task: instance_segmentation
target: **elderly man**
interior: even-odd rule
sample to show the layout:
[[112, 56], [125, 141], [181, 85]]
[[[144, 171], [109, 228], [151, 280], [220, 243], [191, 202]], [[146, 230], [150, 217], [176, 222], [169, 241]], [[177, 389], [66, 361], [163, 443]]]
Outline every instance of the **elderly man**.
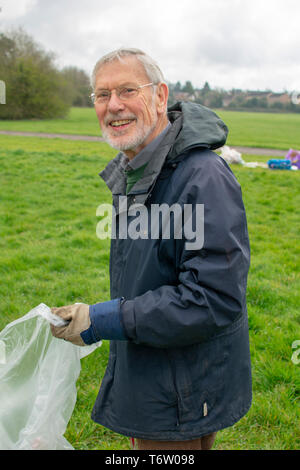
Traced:
[[[246, 301], [246, 288], [250, 257], [246, 217], [240, 187], [226, 162], [212, 151], [225, 144], [228, 129], [215, 113], [198, 104], [180, 102], [167, 110], [168, 89], [158, 65], [144, 52], [134, 49], [122, 49], [106, 55], [96, 65], [92, 77], [95, 109], [105, 140], [114, 148], [120, 151], [100, 174], [112, 192], [115, 236], [111, 241], [110, 268], [111, 300], [90, 305], [80, 304], [51, 309], [56, 314], [70, 321], [66, 327], [51, 328], [54, 335], [80, 345], [91, 344], [102, 339], [110, 339], [110, 353], [107, 367], [92, 413], [92, 419], [116, 432], [135, 439], [138, 449], [211, 449], [217, 431], [232, 425], [242, 418], [251, 407], [251, 372]], [[161, 217], [154, 233], [141, 230], [132, 237], [127, 229], [132, 221], [132, 208], [140, 207], [150, 228], [155, 208], [170, 207], [182, 208], [181, 229], [186, 221], [184, 210], [189, 207], [189, 215], [197, 229], [189, 232], [197, 238], [200, 229], [197, 223], [197, 208], [204, 207], [204, 237], [201, 243], [192, 243], [186, 232], [180, 237], [174, 227], [165, 237], [166, 218]]]

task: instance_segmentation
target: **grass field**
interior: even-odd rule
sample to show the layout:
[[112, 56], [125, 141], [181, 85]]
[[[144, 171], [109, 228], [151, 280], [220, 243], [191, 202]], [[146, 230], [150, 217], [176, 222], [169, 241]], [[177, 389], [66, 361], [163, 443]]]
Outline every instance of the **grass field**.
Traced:
[[[109, 299], [109, 280], [108, 275], [109, 241], [96, 238], [96, 208], [101, 203], [110, 201], [110, 193], [97, 174], [116, 153], [105, 144], [100, 143], [0, 136], [0, 221], [0, 270], [1, 276], [0, 299], [0, 330], [9, 322], [25, 314], [32, 308], [42, 302], [50, 306], [65, 305], [77, 302], [93, 303]], [[241, 185], [247, 213], [252, 255], [248, 286], [248, 303], [253, 380], [253, 404], [247, 415], [235, 425], [218, 433], [214, 449], [299, 449], [299, 415], [300, 365], [292, 362], [292, 342], [300, 339], [299, 292], [299, 194], [300, 172], [245, 168], [237, 165], [231, 167]], [[130, 449], [128, 439], [97, 425], [89, 418], [106, 365], [108, 354], [108, 342], [104, 341], [102, 347], [82, 360], [82, 371], [77, 383], [78, 399], [65, 436], [76, 449]], [[278, 148], [285, 148], [285, 131], [276, 134], [274, 124], [272, 133], [278, 137], [283, 136]], [[59, 131], [66, 133], [75, 128], [67, 120]], [[247, 161], [266, 161], [267, 157], [242, 156]], [[300, 135], [294, 131], [290, 140], [300, 144]], [[249, 145], [251, 136], [242, 135], [243, 145]], [[257, 134], [263, 136], [263, 130], [258, 125]], [[235, 128], [232, 132], [239, 139], [238, 132]], [[265, 129], [273, 127], [265, 122]], [[281, 115], [272, 115], [276, 121]]]
[[[271, 148], [285, 150], [292, 148], [296, 149], [300, 149], [300, 114], [266, 113], [237, 112], [220, 110], [216, 110], [217, 114], [222, 118], [229, 128], [228, 145]], [[0, 130], [20, 131], [50, 133], [59, 133], [97, 136], [101, 135], [95, 112], [93, 108], [72, 108], [67, 118], [63, 119], [39, 121], [38, 120], [28, 121], [0, 121]]]
[[72, 108], [66, 119], [35, 120], [8, 121], [4, 120], [0, 121], [0, 130], [22, 131], [29, 132], [33, 132], [50, 133], [88, 135], [97, 136], [101, 135], [99, 126], [95, 112], [93, 108]]

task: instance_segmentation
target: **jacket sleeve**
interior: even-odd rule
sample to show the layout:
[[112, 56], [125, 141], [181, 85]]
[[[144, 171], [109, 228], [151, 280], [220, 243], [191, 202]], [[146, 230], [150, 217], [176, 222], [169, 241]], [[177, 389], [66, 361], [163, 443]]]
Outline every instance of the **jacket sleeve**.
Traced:
[[123, 298], [120, 298], [91, 305], [89, 307], [90, 324], [89, 328], [81, 333], [81, 337], [85, 344], [89, 345], [99, 341], [102, 339], [117, 340], [127, 340], [124, 329], [121, 322], [121, 305], [124, 300]]
[[186, 167], [182, 166], [180, 181], [186, 181], [180, 199], [180, 203], [199, 204], [204, 204], [204, 242], [202, 248], [194, 250], [187, 249], [186, 239], [176, 240], [176, 250], [178, 281], [177, 285], [164, 285], [125, 302], [121, 306], [121, 320], [127, 337], [132, 341], [154, 347], [168, 348], [195, 344], [208, 339], [230, 325], [246, 311], [246, 289], [250, 258], [250, 252], [246, 218], [240, 186], [229, 167], [221, 158], [214, 154], [208, 159], [203, 158], [203, 164]]

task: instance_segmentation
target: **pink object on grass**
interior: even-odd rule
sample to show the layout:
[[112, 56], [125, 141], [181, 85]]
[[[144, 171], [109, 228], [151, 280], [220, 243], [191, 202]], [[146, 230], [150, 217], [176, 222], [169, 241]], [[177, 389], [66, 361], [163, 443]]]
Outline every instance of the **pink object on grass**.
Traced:
[[300, 151], [295, 150], [291, 149], [290, 149], [285, 158], [290, 160], [292, 164], [293, 165], [298, 167], [299, 170], [300, 168]]

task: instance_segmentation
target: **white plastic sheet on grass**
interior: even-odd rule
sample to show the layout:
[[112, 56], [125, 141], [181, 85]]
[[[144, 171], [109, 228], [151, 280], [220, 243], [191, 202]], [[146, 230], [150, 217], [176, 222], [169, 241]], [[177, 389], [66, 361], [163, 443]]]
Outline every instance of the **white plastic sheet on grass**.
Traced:
[[81, 347], [52, 336], [49, 323], [56, 321], [49, 308], [44, 304], [40, 304], [24, 316], [9, 324], [0, 332], [0, 450], [62, 450], [73, 449], [72, 445], [65, 439], [64, 434], [74, 408], [77, 396], [76, 384], [81, 368], [80, 360], [100, 346], [101, 342], [89, 346]]
[[220, 156], [228, 163], [243, 164], [245, 163], [243, 159], [242, 158], [242, 154], [236, 150], [231, 148], [230, 147], [225, 145], [221, 148], [221, 152]]

